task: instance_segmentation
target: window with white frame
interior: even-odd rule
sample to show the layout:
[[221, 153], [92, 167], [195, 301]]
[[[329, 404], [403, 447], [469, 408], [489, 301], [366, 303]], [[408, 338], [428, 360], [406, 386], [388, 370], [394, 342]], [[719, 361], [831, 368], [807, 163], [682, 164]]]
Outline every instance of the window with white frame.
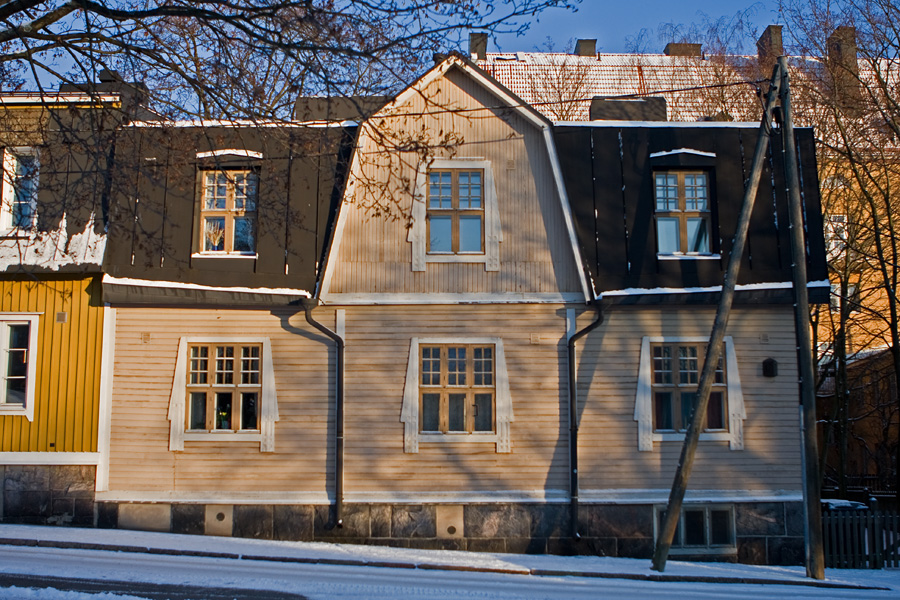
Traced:
[[[651, 452], [654, 442], [681, 441], [693, 410], [708, 338], [690, 337], [656, 337], [646, 336], [642, 339], [634, 417], [638, 425], [638, 450]], [[725, 336], [722, 358], [718, 366], [710, 397], [706, 427], [700, 435], [700, 441], [727, 441], [732, 450], [743, 450], [743, 422], [746, 416], [737, 361], [732, 336]]]
[[709, 185], [709, 176], [704, 172], [678, 171], [663, 171], [654, 173], [655, 215], [657, 250], [659, 254], [670, 255], [702, 255], [711, 253], [711, 227]]
[[38, 149], [31, 147], [8, 147], [3, 152], [2, 212], [0, 210], [0, 230], [7, 231], [19, 230], [26, 231], [33, 229], [36, 221], [36, 213], [39, 167]]
[[[690, 423], [698, 397], [697, 391], [702, 365], [706, 351], [706, 345], [693, 343], [676, 342], [678, 343], [655, 343], [651, 345], [653, 374], [652, 383], [653, 390], [654, 432], [667, 431], [685, 431]], [[728, 426], [725, 416], [727, 412], [727, 385], [723, 357], [720, 357], [715, 373], [709, 397], [705, 427], [704, 431], [727, 431]]]
[[840, 214], [827, 214], [825, 217], [824, 227], [826, 256], [828, 261], [830, 262], [845, 259], [848, 241], [847, 219], [846, 215]]
[[405, 427], [404, 450], [408, 453], [418, 452], [419, 442], [494, 442], [498, 452], [511, 452], [509, 423], [513, 420], [507, 369], [502, 340], [498, 338], [449, 339], [443, 338], [413, 338], [411, 342], [401, 417]]
[[[676, 529], [671, 548], [672, 554], [731, 554], [736, 552], [736, 541], [733, 505], [700, 505], [684, 504]], [[662, 529], [666, 513], [666, 506], [656, 506], [655, 510], [656, 514], [656, 538]]]
[[259, 441], [261, 452], [274, 452], [274, 424], [278, 419], [278, 414], [271, 346], [268, 338], [220, 338], [182, 338], [179, 343], [169, 409], [170, 433], [170, 450], [183, 451], [185, 441], [229, 440], [234, 441]]
[[258, 176], [255, 171], [246, 169], [200, 171], [201, 203], [198, 249], [201, 254], [220, 255], [255, 255], [256, 251]]
[[407, 240], [412, 243], [412, 271], [424, 271], [427, 263], [458, 262], [483, 263], [486, 271], [499, 271], [499, 245], [502, 240], [496, 191], [490, 162], [480, 158], [459, 158], [455, 159], [435, 159], [421, 169], [417, 175], [411, 225]]
[[0, 313], [0, 381], [2, 381], [2, 392], [0, 392], [0, 414], [17, 414], [25, 416], [29, 421], [33, 419], [36, 378], [36, 355], [38, 340], [38, 329], [39, 315], [31, 313]]

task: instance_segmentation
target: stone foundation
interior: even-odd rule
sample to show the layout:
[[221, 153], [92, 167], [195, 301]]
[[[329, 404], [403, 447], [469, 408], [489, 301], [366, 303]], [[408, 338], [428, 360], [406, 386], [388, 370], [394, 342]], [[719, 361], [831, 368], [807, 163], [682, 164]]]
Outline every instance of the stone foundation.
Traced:
[[0, 520], [6, 523], [94, 526], [94, 508], [95, 466], [27, 465], [0, 465], [0, 480], [2, 484], [0, 502]]
[[[97, 526], [109, 528], [123, 527], [191, 534], [221, 535], [262, 539], [333, 542], [417, 548], [519, 553], [579, 554], [650, 559], [654, 550], [652, 505], [583, 504], [579, 509], [581, 540], [573, 541], [568, 536], [568, 504], [475, 504], [463, 505], [351, 504], [343, 506], [343, 527], [335, 527], [331, 507], [307, 505], [227, 505], [98, 503]], [[673, 559], [694, 559], [784, 565], [802, 564], [804, 553], [801, 503], [735, 503], [736, 550], [725, 554], [672, 555]]]

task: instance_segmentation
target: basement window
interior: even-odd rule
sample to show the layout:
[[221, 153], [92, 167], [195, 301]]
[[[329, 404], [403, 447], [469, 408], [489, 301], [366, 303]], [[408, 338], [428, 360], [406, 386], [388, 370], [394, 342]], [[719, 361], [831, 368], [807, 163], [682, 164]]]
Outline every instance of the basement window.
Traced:
[[[736, 548], [734, 510], [732, 505], [683, 505], [671, 548], [672, 554], [735, 554]], [[658, 538], [659, 533], [663, 527], [666, 514], [666, 506], [655, 506], [656, 520], [654, 538]]]

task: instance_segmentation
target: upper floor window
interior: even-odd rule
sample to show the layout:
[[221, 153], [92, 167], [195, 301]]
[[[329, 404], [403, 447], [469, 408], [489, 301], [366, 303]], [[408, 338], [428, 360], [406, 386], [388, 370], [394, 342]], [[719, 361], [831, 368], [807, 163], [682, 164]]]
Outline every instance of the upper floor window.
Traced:
[[[693, 344], [667, 343], [651, 345], [652, 351], [654, 422], [654, 431], [685, 431], [689, 425], [698, 397], [697, 389], [706, 349], [705, 345]], [[720, 356], [713, 382], [707, 408], [706, 426], [704, 431], [727, 430], [727, 385], [723, 358]]]
[[467, 253], [484, 254], [484, 217], [483, 170], [433, 170], [428, 172], [427, 201], [428, 253], [463, 254]]
[[827, 214], [825, 218], [824, 226], [826, 255], [828, 261], [833, 262], [845, 258], [848, 243], [847, 220], [846, 215], [840, 214]]
[[199, 249], [202, 253], [216, 253], [246, 255], [253, 255], [256, 251], [256, 240], [258, 177], [253, 170], [218, 170], [201, 172], [201, 186], [202, 190]]
[[417, 172], [411, 224], [407, 239], [411, 244], [412, 271], [425, 271], [427, 263], [483, 263], [485, 271], [500, 271], [500, 245], [502, 238], [498, 202], [491, 163], [483, 158], [432, 159]]
[[33, 403], [36, 373], [36, 355], [38, 335], [38, 314], [28, 314], [6, 313], [0, 315], [0, 390], [0, 414], [21, 414], [32, 420], [34, 409]]
[[657, 249], [660, 254], [709, 254], [711, 231], [708, 175], [703, 172], [671, 171], [662, 171], [654, 174], [656, 232], [657, 236]]
[[30, 147], [23, 148], [6, 148], [3, 154], [2, 212], [0, 210], [0, 230], [30, 230], [35, 226], [39, 165], [39, 159], [37, 149]]

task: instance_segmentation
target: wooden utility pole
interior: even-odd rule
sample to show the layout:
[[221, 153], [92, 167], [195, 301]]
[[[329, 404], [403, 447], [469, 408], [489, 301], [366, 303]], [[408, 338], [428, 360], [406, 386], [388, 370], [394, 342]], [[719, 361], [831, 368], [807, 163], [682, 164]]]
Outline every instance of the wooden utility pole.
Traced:
[[781, 87], [780, 92], [783, 117], [782, 135], [783, 143], [783, 155], [789, 203], [795, 323], [800, 381], [800, 399], [802, 442], [802, 462], [804, 466], [803, 489], [805, 516], [806, 566], [807, 576], [816, 579], [824, 579], [823, 534], [819, 483], [814, 374], [810, 328], [806, 260], [806, 248], [796, 148], [793, 129], [790, 92], [786, 59], [782, 56], [777, 60], [781, 70]]
[[660, 572], [664, 571], [668, 555], [679, 519], [683, 501], [695, 456], [700, 434], [705, 424], [707, 408], [711, 389], [720, 356], [726, 328], [732, 304], [741, 261], [746, 243], [750, 219], [759, 184], [771, 133], [771, 121], [783, 77], [781, 63], [774, 67], [749, 176], [745, 189], [741, 211], [738, 221], [720, 298], [700, 378], [696, 405], [685, 435], [685, 440], [671, 490], [663, 526], [659, 532], [651, 568]]

